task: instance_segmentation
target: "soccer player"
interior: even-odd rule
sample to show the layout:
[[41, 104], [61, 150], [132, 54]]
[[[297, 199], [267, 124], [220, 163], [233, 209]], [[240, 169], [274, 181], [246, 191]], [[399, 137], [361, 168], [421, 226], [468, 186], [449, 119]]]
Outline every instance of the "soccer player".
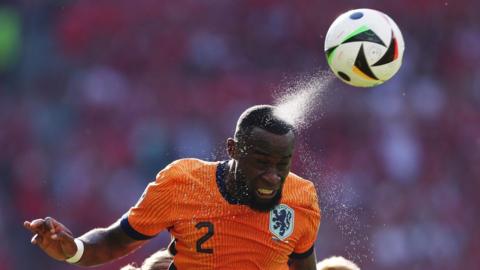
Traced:
[[183, 159], [175, 161], [159, 172], [154, 182], [150, 183], [137, 203], [119, 220], [107, 228], [94, 229], [77, 238], [61, 223], [50, 217], [24, 222], [24, 226], [34, 234], [31, 242], [37, 245], [52, 258], [83, 266], [99, 265], [123, 256], [135, 250], [163, 230], [168, 229], [173, 239], [169, 249], [174, 257], [169, 269], [270, 269], [281, 270], [291, 269], [316, 270], [314, 246], [320, 222], [320, 212], [316, 192], [313, 183], [290, 172], [295, 139], [295, 131], [293, 126], [276, 116], [274, 106], [260, 105], [247, 109], [239, 118], [233, 138], [227, 138], [226, 147], [230, 159], [225, 161], [209, 162], [196, 159]]
[[317, 270], [360, 270], [360, 268], [353, 262], [341, 256], [333, 256], [320, 261], [317, 265]]

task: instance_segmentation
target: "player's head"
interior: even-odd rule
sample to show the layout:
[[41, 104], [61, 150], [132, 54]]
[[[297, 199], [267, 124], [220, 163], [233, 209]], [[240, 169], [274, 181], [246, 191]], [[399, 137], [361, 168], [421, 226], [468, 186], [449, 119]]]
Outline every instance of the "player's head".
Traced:
[[227, 147], [228, 153], [234, 162], [235, 177], [236, 183], [241, 186], [242, 193], [240, 194], [250, 207], [255, 210], [262, 211], [268, 211], [278, 204], [281, 198], [282, 190], [285, 179], [290, 170], [291, 161], [295, 140], [294, 127], [275, 115], [275, 107], [268, 105], [258, 105], [250, 108], [243, 112], [238, 121], [235, 132], [234, 137], [227, 140]]
[[168, 269], [173, 259], [173, 257], [169, 252], [168, 250], [160, 250], [151, 255], [150, 257], [146, 259], [142, 265], [142, 270], [164, 270]]
[[345, 257], [339, 256], [334, 256], [327, 258], [317, 263], [317, 270], [360, 270], [360, 268], [353, 262], [344, 258]]
[[169, 250], [161, 250], [156, 252], [149, 257], [145, 260], [140, 268], [135, 267], [131, 265], [124, 266], [124, 267], [119, 270], [168, 270], [173, 258], [168, 251]]

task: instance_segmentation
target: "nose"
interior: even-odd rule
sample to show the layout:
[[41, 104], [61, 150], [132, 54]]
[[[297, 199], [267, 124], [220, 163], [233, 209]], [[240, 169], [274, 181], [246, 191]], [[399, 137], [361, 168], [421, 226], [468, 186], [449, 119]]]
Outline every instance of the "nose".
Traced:
[[274, 170], [270, 170], [266, 172], [265, 172], [262, 178], [268, 183], [273, 186], [280, 184], [281, 180], [281, 178], [279, 174], [275, 171]]

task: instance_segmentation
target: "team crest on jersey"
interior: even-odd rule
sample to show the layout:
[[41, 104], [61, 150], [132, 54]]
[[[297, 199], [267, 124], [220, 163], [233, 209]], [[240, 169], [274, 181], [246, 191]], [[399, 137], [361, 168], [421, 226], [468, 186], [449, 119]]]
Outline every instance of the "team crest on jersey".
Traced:
[[274, 235], [280, 240], [284, 240], [285, 239], [292, 234], [294, 227], [294, 210], [288, 206], [284, 204], [280, 204], [270, 211], [270, 215], [269, 226], [270, 232]]

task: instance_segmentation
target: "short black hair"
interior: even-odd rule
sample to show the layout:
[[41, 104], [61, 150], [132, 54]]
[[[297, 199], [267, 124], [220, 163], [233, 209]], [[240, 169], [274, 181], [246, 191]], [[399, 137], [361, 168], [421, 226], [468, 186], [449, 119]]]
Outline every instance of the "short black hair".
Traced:
[[238, 119], [234, 136], [236, 140], [247, 137], [253, 129], [255, 127], [257, 127], [278, 135], [284, 135], [294, 130], [294, 126], [290, 124], [278, 117], [275, 113], [276, 107], [271, 105], [257, 105], [249, 108], [244, 111]]

